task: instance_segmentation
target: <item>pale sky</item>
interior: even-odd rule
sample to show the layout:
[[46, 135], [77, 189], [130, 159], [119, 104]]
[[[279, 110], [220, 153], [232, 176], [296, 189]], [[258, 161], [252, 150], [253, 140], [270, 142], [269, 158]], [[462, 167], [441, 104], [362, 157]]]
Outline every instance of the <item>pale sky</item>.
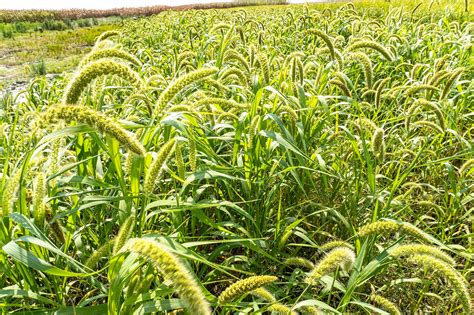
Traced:
[[[168, 6], [199, 3], [220, 2], [231, 2], [231, 0], [78, 0], [74, 1], [66, 0], [0, 0], [0, 9], [61, 9], [74, 8], [97, 9], [105, 9], [125, 7], [137, 7], [159, 5], [170, 5]], [[302, 3], [307, 2], [304, 0], [290, 0], [289, 3]], [[318, 0], [308, 1], [311, 2], [320, 2]]]

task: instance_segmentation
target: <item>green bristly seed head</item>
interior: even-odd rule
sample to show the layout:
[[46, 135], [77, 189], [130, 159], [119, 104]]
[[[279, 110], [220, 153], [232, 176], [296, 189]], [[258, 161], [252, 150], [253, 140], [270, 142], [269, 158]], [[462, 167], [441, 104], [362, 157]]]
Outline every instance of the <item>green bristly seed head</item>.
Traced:
[[123, 250], [137, 253], [144, 257], [153, 264], [164, 278], [172, 283], [170, 284], [176, 291], [185, 305], [189, 314], [194, 314], [211, 315], [211, 308], [199, 286], [186, 268], [172, 252], [165, 246], [153, 240], [144, 238], [136, 238], [129, 240], [123, 248]]
[[332, 42], [332, 41], [327, 34], [317, 29], [312, 29], [305, 32], [309, 35], [314, 35], [320, 37], [326, 44], [328, 49], [329, 49], [331, 57], [334, 60], [336, 57], [334, 46]]
[[354, 246], [347, 242], [343, 241], [339, 241], [335, 240], [337, 241], [333, 241], [325, 243], [319, 247], [320, 250], [325, 251], [329, 251], [337, 247], [346, 247], [352, 250], [354, 250]]
[[285, 260], [285, 264], [292, 266], [301, 267], [307, 269], [312, 269], [314, 268], [314, 264], [309, 260], [305, 258], [301, 257], [291, 257]]
[[262, 299], [268, 302], [275, 302], [276, 300], [274, 296], [271, 292], [264, 288], [261, 287], [250, 291], [250, 294]]
[[448, 281], [451, 286], [453, 291], [460, 301], [463, 308], [464, 314], [472, 314], [472, 307], [470, 295], [468, 289], [468, 284], [464, 279], [454, 268], [444, 261], [437, 258], [431, 255], [421, 254], [416, 254], [409, 257], [408, 260], [411, 263], [422, 266], [431, 270], [441, 275]]
[[108, 75], [115, 75], [129, 82], [133, 85], [137, 86], [141, 86], [141, 79], [137, 72], [136, 72], [126, 65], [110, 60], [105, 59], [92, 62], [79, 70], [75, 76], [69, 83], [65, 90], [63, 98], [63, 104], [73, 104], [77, 103], [84, 89], [95, 79], [101, 76]]
[[366, 225], [360, 228], [357, 234], [360, 237], [364, 237], [372, 235], [382, 235], [394, 233], [399, 232], [404, 233], [420, 240], [426, 241], [430, 242], [431, 241], [427, 235], [422, 231], [416, 227], [408, 223], [404, 222], [382, 221], [378, 221]]
[[90, 108], [76, 105], [53, 105], [36, 121], [41, 127], [46, 127], [50, 124], [54, 124], [58, 122], [58, 120], [63, 120], [68, 123], [75, 122], [89, 125], [90, 126], [100, 132], [111, 136], [117, 139], [126, 148], [139, 155], [144, 155], [146, 150], [137, 138], [131, 133], [121, 127], [117, 122], [101, 113]]
[[153, 192], [154, 186], [159, 176], [164, 164], [169, 157], [174, 153], [175, 147], [176, 139], [173, 138], [166, 143], [160, 150], [150, 166], [146, 174], [144, 184], [144, 192], [148, 194]]
[[372, 148], [375, 155], [381, 158], [383, 158], [384, 154], [384, 131], [382, 128], [378, 128], [374, 131], [372, 139]]
[[83, 66], [88, 64], [95, 60], [97, 60], [107, 58], [115, 58], [132, 63], [136, 66], [138, 66], [141, 64], [139, 60], [134, 56], [133, 55], [121, 50], [117, 49], [101, 49], [99, 50], [94, 50], [81, 61], [80, 65]]
[[373, 294], [369, 297], [370, 302], [371, 301], [380, 307], [381, 307], [392, 315], [400, 315], [402, 314], [398, 307], [393, 303], [387, 299], [379, 295]]
[[191, 84], [197, 82], [214, 74], [218, 72], [217, 68], [211, 67], [213, 68], [204, 68], [196, 70], [178, 78], [171, 82], [167, 88], [161, 93], [159, 98], [155, 107], [154, 113], [157, 114], [161, 112], [168, 104], [182, 89]]
[[392, 249], [389, 251], [390, 255], [396, 258], [406, 257], [419, 254], [426, 255], [430, 255], [439, 259], [447, 263], [452, 266], [454, 266], [455, 262], [453, 258], [436, 247], [428, 245], [420, 244], [407, 244], [405, 245], [401, 245]]
[[332, 250], [322, 259], [316, 264], [313, 270], [309, 272], [305, 280], [305, 282], [311, 285], [315, 285], [320, 278], [325, 275], [334, 271], [338, 268], [341, 268], [347, 271], [351, 269], [353, 264], [355, 260], [355, 253], [350, 249], [346, 247], [339, 247]]
[[392, 61], [394, 59], [391, 53], [380, 44], [374, 41], [362, 40], [364, 41], [359, 41], [355, 43], [348, 47], [347, 46], [347, 51], [354, 51], [354, 50], [367, 48], [375, 50], [381, 53], [388, 61]]
[[105, 31], [107, 32], [103, 32], [96, 40], [96, 43], [104, 40], [111, 37], [120, 35], [120, 32], [116, 31]]
[[272, 282], [276, 281], [278, 278], [274, 276], [254, 276], [238, 281], [227, 288], [219, 295], [218, 300], [219, 304], [223, 305], [243, 295]]
[[279, 303], [275, 303], [268, 307], [268, 311], [281, 315], [297, 315], [298, 313], [294, 311], [293, 312], [290, 308], [283, 304]]

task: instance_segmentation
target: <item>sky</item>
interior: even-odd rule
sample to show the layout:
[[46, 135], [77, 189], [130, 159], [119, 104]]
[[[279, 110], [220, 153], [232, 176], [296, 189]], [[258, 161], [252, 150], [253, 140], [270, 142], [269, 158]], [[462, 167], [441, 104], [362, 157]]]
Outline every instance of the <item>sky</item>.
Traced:
[[[78, 0], [74, 1], [62, 0], [0, 0], [0, 9], [66, 9], [74, 8], [97, 9], [107, 9], [121, 7], [134, 7], [158, 5], [180, 5], [197, 3], [220, 2], [230, 2], [230, 0]], [[289, 0], [293, 3], [300, 2], [306, 2], [303, 0]]]

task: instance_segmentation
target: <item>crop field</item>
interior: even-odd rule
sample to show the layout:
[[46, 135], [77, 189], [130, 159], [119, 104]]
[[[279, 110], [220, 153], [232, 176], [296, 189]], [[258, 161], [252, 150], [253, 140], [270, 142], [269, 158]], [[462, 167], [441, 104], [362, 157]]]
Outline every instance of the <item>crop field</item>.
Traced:
[[74, 73], [65, 73], [53, 79], [37, 77], [19, 95], [5, 94], [0, 100], [0, 314], [472, 314], [474, 279], [474, 144], [473, 23], [468, 13], [425, 1], [397, 7], [387, 2], [281, 6], [163, 12], [155, 16], [125, 20], [123, 27], [106, 31], [96, 38], [94, 48], [81, 60]]

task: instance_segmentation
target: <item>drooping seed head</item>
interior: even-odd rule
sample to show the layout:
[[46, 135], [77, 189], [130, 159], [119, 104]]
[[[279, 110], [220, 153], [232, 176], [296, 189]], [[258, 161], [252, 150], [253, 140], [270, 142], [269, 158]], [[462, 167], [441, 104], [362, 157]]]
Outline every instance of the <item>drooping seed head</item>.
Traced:
[[405, 257], [422, 254], [423, 255], [430, 255], [439, 259], [447, 263], [452, 266], [454, 266], [455, 262], [453, 258], [436, 247], [428, 245], [413, 243], [415, 244], [411, 244], [401, 245], [396, 247], [390, 250], [389, 253], [392, 257], [398, 258]]
[[176, 256], [165, 246], [151, 239], [143, 238], [135, 238], [128, 241], [123, 248], [124, 251], [134, 252], [144, 257], [153, 264], [156, 269], [158, 270], [165, 280], [170, 282], [172, 286], [178, 294], [190, 314], [194, 314], [211, 315], [211, 309], [201, 289], [194, 278]]
[[162, 146], [157, 155], [151, 164], [145, 176], [144, 187], [144, 192], [149, 194], [153, 192], [154, 187], [157, 180], [158, 179], [164, 165], [168, 158], [174, 153], [176, 140], [174, 137], [173, 139], [169, 140], [166, 144]]
[[218, 299], [219, 304], [223, 305], [243, 295], [272, 282], [276, 281], [278, 278], [274, 276], [253, 276], [240, 280], [226, 288], [219, 296]]
[[451, 287], [455, 294], [459, 299], [463, 308], [464, 314], [472, 314], [472, 307], [470, 295], [468, 289], [468, 285], [464, 278], [457, 272], [454, 268], [444, 261], [437, 258], [431, 255], [419, 254], [411, 256], [406, 260], [411, 263], [427, 268], [437, 273], [442, 275], [449, 283]]
[[114, 120], [99, 112], [87, 107], [72, 105], [56, 105], [54, 106], [50, 106], [48, 110], [40, 116], [37, 122], [40, 126], [44, 128], [51, 124], [55, 124], [59, 120], [63, 120], [68, 123], [75, 122], [86, 124], [100, 132], [104, 133], [113, 137], [128, 149], [137, 154], [142, 155], [146, 154], [146, 150], [140, 142], [134, 135], [123, 128]]
[[136, 57], [122, 50], [109, 48], [110, 49], [105, 49], [95, 50], [86, 56], [81, 60], [80, 66], [86, 65], [93, 61], [106, 58], [115, 58], [127, 61], [137, 66], [139, 66], [141, 63]]
[[108, 75], [115, 75], [123, 79], [128, 81], [132, 84], [139, 87], [141, 84], [141, 79], [137, 72], [136, 72], [126, 65], [113, 61], [104, 59], [91, 62], [79, 70], [67, 86], [64, 93], [62, 104], [76, 104], [78, 101], [84, 89], [95, 79], [101, 76]]
[[368, 40], [364, 40], [356, 42], [348, 47], [347, 46], [347, 51], [354, 51], [354, 50], [367, 48], [375, 50], [379, 52], [389, 61], [393, 61], [393, 57], [391, 53], [384, 47], [380, 44], [374, 41]]
[[309, 260], [305, 258], [301, 257], [291, 257], [287, 259], [286, 259], [284, 263], [287, 265], [305, 268], [306, 269], [312, 269], [314, 268], [314, 264]]
[[334, 271], [338, 268], [343, 268], [346, 272], [350, 270], [355, 260], [355, 255], [354, 251], [346, 247], [339, 247], [332, 250], [323, 258], [317, 263], [313, 270], [309, 273], [305, 279], [305, 282], [311, 285], [315, 285], [320, 278], [325, 275]]
[[400, 315], [402, 314], [397, 306], [392, 302], [385, 298], [381, 296], [376, 294], [372, 294], [371, 296], [370, 294], [369, 300], [371, 301], [388, 312], [393, 315]]
[[157, 114], [161, 112], [168, 104], [182, 89], [191, 84], [195, 82], [199, 81], [212, 75], [218, 72], [218, 69], [214, 67], [210, 68], [203, 68], [193, 71], [182, 76], [176, 79], [168, 85], [168, 86], [160, 95], [154, 110], [154, 113]]

